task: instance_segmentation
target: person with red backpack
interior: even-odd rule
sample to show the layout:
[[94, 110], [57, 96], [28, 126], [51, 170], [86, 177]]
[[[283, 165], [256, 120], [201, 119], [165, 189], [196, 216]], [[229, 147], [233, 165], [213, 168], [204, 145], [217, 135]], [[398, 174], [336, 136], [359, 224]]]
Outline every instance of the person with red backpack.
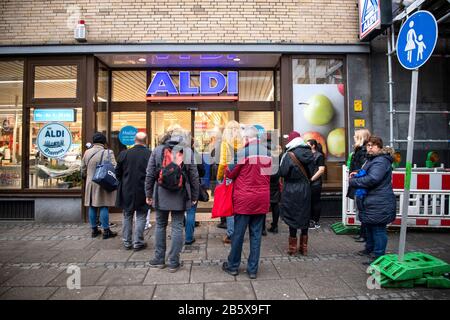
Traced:
[[146, 198], [147, 204], [154, 207], [156, 212], [155, 251], [154, 258], [150, 260], [150, 267], [162, 269], [166, 267], [165, 259], [166, 255], [166, 230], [168, 223], [169, 211], [171, 214], [172, 224], [171, 243], [171, 247], [168, 253], [168, 260], [169, 272], [176, 272], [181, 267], [180, 258], [180, 253], [184, 244], [183, 235], [183, 224], [184, 212], [197, 203], [199, 191], [199, 181], [197, 168], [194, 162], [193, 153], [190, 147], [190, 140], [185, 132], [180, 129], [167, 132], [163, 138], [160, 145], [156, 147], [151, 155], [147, 166], [145, 186]]

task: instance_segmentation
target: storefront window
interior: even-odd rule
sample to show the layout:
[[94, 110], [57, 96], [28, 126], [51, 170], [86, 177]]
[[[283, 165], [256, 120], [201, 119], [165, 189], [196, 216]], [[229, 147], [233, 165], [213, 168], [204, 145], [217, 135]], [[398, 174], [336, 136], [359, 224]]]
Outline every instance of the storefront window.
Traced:
[[274, 101], [274, 95], [273, 71], [239, 71], [239, 101]]
[[305, 140], [314, 139], [322, 145], [323, 151], [326, 161], [326, 174], [325, 181], [337, 188], [341, 182], [341, 170], [340, 166], [345, 160], [346, 140], [345, 131], [344, 67], [343, 69], [343, 59], [316, 58], [311, 59], [293, 59], [293, 102], [294, 130], [298, 131]]
[[8, 62], [0, 62], [0, 121], [1, 125], [0, 132], [0, 189], [17, 189], [21, 188], [22, 141], [22, 103], [23, 81], [23, 62], [19, 61], [10, 61]]
[[261, 127], [265, 130], [274, 130], [274, 112], [272, 111], [240, 111], [239, 114], [239, 121], [241, 124], [248, 125], [257, 125]]
[[35, 66], [34, 93], [34, 98], [77, 98], [77, 65], [68, 65], [64, 66]]
[[138, 132], [142, 132], [146, 133], [146, 112], [113, 112], [112, 115], [111, 137], [110, 146], [114, 152], [116, 156], [122, 151], [126, 149], [131, 146], [130, 144], [126, 145], [122, 142], [128, 143], [124, 139], [120, 140], [119, 135], [122, 129], [129, 126], [133, 127]]
[[31, 108], [30, 113], [30, 157], [29, 180], [30, 188], [37, 189], [53, 189], [57, 188], [68, 189], [81, 189], [81, 180], [82, 136], [82, 108], [46, 109]]
[[151, 116], [152, 122], [151, 129], [152, 127], [151, 138], [151, 145], [152, 149], [158, 145], [160, 140], [166, 132], [167, 130], [179, 127], [191, 133], [191, 111], [154, 111]]
[[147, 84], [146, 81], [146, 71], [112, 71], [112, 101], [120, 102], [121, 101], [145, 101], [146, 99]]
[[102, 133], [107, 137], [108, 121], [107, 123], [108, 116], [107, 118], [108, 106], [108, 87], [109, 83], [108, 72], [106, 69], [99, 69], [98, 73], [97, 86], [97, 120], [96, 118], [97, 126], [97, 131]]

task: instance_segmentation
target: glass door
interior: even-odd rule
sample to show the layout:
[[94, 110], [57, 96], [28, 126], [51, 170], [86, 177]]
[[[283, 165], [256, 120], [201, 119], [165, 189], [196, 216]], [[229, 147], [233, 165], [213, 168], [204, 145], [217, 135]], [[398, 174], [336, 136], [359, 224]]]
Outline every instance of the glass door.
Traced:
[[120, 152], [127, 149], [127, 145], [125, 145], [120, 141], [119, 136], [121, 129], [127, 126], [131, 126], [137, 129], [137, 132], [142, 132], [147, 133], [146, 124], [146, 112], [128, 112], [122, 111], [120, 112], [112, 112], [111, 117], [111, 136], [110, 147], [114, 152], [116, 159]]
[[214, 194], [217, 178], [217, 172], [219, 161], [220, 144], [223, 131], [229, 120], [234, 120], [234, 111], [222, 111], [218, 112], [202, 111], [197, 111], [196, 110], [193, 129], [194, 143], [195, 150], [200, 154], [202, 161], [201, 165], [203, 166], [205, 174], [201, 179], [201, 184], [207, 188], [210, 196], [210, 201], [206, 203], [204, 202], [199, 202], [198, 208], [212, 209]]

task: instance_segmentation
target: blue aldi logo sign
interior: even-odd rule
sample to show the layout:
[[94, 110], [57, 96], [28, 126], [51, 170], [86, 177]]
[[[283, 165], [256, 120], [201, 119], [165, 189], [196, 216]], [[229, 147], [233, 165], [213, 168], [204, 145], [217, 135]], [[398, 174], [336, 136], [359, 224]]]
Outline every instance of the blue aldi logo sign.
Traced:
[[381, 25], [381, 15], [380, 0], [359, 0], [359, 17], [360, 25], [359, 29], [360, 39], [363, 39], [375, 29], [379, 28]]
[[37, 138], [37, 146], [40, 152], [45, 156], [49, 158], [60, 158], [64, 156], [70, 148], [72, 141], [72, 136], [70, 131], [63, 125], [59, 123], [49, 123], [40, 129]]

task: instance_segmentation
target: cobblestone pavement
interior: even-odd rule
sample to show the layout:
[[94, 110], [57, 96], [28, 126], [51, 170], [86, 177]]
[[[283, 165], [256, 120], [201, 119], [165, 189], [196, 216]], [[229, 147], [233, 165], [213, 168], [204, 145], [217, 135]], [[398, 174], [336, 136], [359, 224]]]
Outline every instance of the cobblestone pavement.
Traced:
[[[0, 300], [13, 299], [182, 299], [190, 300], [205, 299], [269, 300], [276, 299], [349, 299], [353, 300], [406, 299], [450, 299], [450, 290], [421, 288], [405, 289], [368, 289], [366, 267], [362, 263], [366, 259], [355, 254], [363, 245], [354, 241], [351, 235], [335, 235], [329, 226], [338, 219], [325, 219], [320, 229], [310, 231], [309, 256], [290, 257], [286, 254], [288, 234], [287, 226], [280, 222], [280, 232], [263, 237], [259, 272], [257, 280], [250, 280], [245, 272], [245, 265], [249, 250], [248, 236], [245, 240], [240, 274], [234, 277], [223, 272], [221, 266], [231, 248], [221, 242], [226, 230], [216, 228], [216, 222], [203, 222], [195, 231], [196, 242], [190, 246], [185, 246], [182, 253], [183, 266], [177, 273], [170, 273], [165, 269], [150, 269], [148, 262], [154, 250], [153, 237], [154, 227], [144, 233], [149, 248], [138, 252], [126, 250], [121, 245], [120, 224], [114, 228], [120, 235], [113, 239], [91, 239], [89, 224], [66, 224], [0, 223]], [[409, 230], [407, 238], [407, 251], [419, 251], [429, 253], [448, 262], [450, 258], [450, 231]], [[69, 275], [67, 269], [73, 263], [81, 268], [81, 289], [68, 290], [66, 283]], [[399, 232], [395, 230], [389, 232], [388, 252], [397, 252]]]

